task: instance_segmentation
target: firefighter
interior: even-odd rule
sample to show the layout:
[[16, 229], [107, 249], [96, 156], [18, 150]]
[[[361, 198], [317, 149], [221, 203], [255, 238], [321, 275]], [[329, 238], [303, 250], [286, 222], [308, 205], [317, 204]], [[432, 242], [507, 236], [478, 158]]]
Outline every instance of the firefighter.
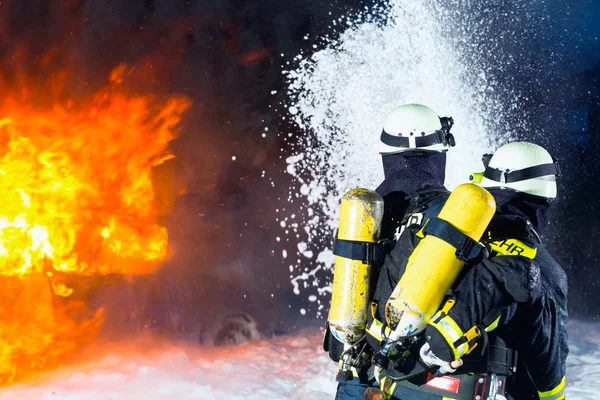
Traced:
[[[380, 237], [382, 243], [392, 243], [401, 233], [406, 212], [412, 203], [411, 197], [420, 196], [424, 198], [446, 198], [448, 193], [444, 186], [446, 162], [446, 150], [455, 145], [454, 138], [450, 132], [453, 122], [452, 118], [439, 116], [429, 107], [418, 104], [406, 104], [396, 108], [387, 116], [380, 138], [380, 149], [385, 179], [375, 191], [383, 200], [383, 218], [381, 222]], [[366, 388], [376, 384], [375, 378], [368, 376], [370, 352], [368, 346], [363, 346], [364, 361], [361, 366], [353, 368], [350, 374], [338, 374], [339, 383], [336, 398], [340, 400], [355, 399], [362, 399]], [[338, 362], [344, 351], [344, 345], [336, 335], [336, 328], [328, 328], [325, 335], [324, 348], [333, 360]], [[337, 285], [343, 285], [334, 279], [334, 298]], [[374, 260], [378, 270], [382, 260]], [[372, 276], [374, 286], [377, 276], [376, 270]], [[343, 325], [343, 321], [336, 321], [336, 327]]]
[[[421, 338], [412, 342], [397, 359], [378, 362], [387, 369], [379, 377], [381, 393], [370, 389], [369, 393], [400, 399], [536, 399], [557, 400], [564, 399], [564, 393], [567, 353], [567, 281], [565, 272], [544, 247], [541, 240], [553, 202], [557, 196], [556, 177], [560, 175], [559, 167], [545, 149], [532, 143], [514, 142], [503, 146], [493, 155], [484, 155], [485, 172], [472, 174], [471, 181], [489, 190], [496, 203], [496, 212], [482, 239], [489, 251], [471, 262], [458, 277], [441, 308], [430, 320]], [[386, 326], [384, 307], [392, 291], [403, 274], [407, 259], [413, 251], [420, 227], [413, 225], [399, 239], [382, 267], [374, 297], [376, 308], [367, 328], [369, 342], [375, 350], [374, 361], [380, 355], [390, 328]]]

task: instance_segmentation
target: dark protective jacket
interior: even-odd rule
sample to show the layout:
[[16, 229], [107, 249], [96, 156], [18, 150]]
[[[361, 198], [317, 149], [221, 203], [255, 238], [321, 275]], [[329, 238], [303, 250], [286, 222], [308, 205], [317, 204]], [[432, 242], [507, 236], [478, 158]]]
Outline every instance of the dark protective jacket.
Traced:
[[[482, 240], [492, 249], [490, 256], [471, 266], [466, 266], [455, 284], [452, 294], [454, 305], [435, 316], [425, 332], [433, 352], [447, 362], [478, 344], [480, 349], [464, 356], [465, 366], [455, 374], [484, 371], [490, 366], [482, 361], [486, 359], [484, 338], [487, 343], [501, 340], [518, 351], [520, 361], [516, 373], [507, 382], [508, 392], [516, 399], [540, 398], [559, 399], [564, 395], [564, 380], [568, 350], [566, 325], [567, 317], [567, 283], [565, 273], [543, 247], [536, 231], [543, 231], [549, 204], [534, 197], [507, 190], [490, 189], [497, 203], [497, 213]], [[385, 304], [403, 272], [407, 259], [419, 240], [415, 235], [419, 224], [407, 227], [407, 232], [401, 236], [382, 267], [374, 299], [379, 305], [372, 316], [379, 321], [384, 321]], [[413, 218], [413, 222], [424, 221], [438, 214], [444, 196], [430, 200], [419, 218]], [[395, 392], [409, 398], [433, 398], [431, 392], [418, 394], [424, 386], [416, 386], [408, 382]], [[484, 333], [486, 328], [491, 332], [470, 341], [462, 338], [477, 324]], [[399, 373], [410, 373], [415, 369], [417, 355], [400, 367]], [[379, 345], [377, 337], [369, 336], [370, 343], [375, 347]], [[420, 385], [425, 382], [412, 382]]]
[[[490, 191], [496, 200], [498, 210], [485, 239], [492, 249], [492, 256], [475, 265], [457, 285], [454, 294], [456, 302], [448, 314], [463, 330], [483, 323], [486, 316], [496, 310], [502, 310], [499, 327], [495, 333], [516, 350], [522, 363], [516, 377], [521, 378], [529, 375], [538, 393], [528, 386], [525, 378], [513, 383], [512, 391], [515, 398], [560, 399], [564, 394], [564, 388], [568, 350], [567, 335], [567, 278], [564, 271], [543, 246], [538, 235], [545, 227], [549, 205], [545, 200], [507, 190], [491, 189]], [[447, 358], [448, 347], [436, 328], [429, 326], [427, 331], [433, 351]]]

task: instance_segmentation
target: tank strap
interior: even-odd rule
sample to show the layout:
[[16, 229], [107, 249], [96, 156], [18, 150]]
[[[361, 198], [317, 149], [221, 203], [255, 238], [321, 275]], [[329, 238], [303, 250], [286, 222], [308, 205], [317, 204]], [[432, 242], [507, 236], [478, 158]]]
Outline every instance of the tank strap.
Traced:
[[377, 264], [382, 263], [393, 246], [393, 241], [388, 240], [384, 240], [374, 243], [367, 242], [351, 241], [337, 238], [335, 241], [333, 252], [336, 256], [340, 256], [352, 260], [359, 260], [366, 264]]
[[504, 345], [498, 345], [495, 343], [488, 346], [488, 372], [493, 372], [500, 375], [509, 376], [516, 372], [518, 359], [518, 352], [515, 350]]
[[477, 241], [464, 234], [457, 228], [448, 222], [439, 218], [435, 217], [429, 219], [418, 234], [416, 235], [422, 238], [428, 234], [438, 237], [456, 248], [456, 257], [463, 261], [470, 261], [478, 258], [485, 253], [485, 246]]
[[476, 357], [465, 357], [463, 360], [463, 365], [458, 372], [461, 373], [467, 372], [472, 373], [479, 373], [496, 374], [500, 376], [511, 376], [516, 372], [518, 363], [518, 352], [512, 348], [507, 346], [505, 342], [497, 336], [490, 337], [486, 346], [486, 350], [483, 354]]

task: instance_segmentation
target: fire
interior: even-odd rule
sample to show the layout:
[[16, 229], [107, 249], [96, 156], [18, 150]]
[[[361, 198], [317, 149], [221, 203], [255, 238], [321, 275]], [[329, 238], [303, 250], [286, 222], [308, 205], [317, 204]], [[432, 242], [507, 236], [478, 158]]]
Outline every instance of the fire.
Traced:
[[0, 382], [7, 383], [19, 378], [23, 371], [53, 365], [97, 331], [102, 314], [82, 316], [82, 308], [65, 299], [74, 292], [58, 278], [67, 274], [87, 275], [110, 274], [144, 274], [153, 272], [167, 255], [167, 229], [159, 224], [152, 183], [152, 168], [172, 157], [167, 148], [189, 103], [185, 98], [173, 97], [161, 102], [154, 96], [130, 95], [120, 86], [132, 71], [121, 65], [110, 74], [108, 85], [86, 100], [64, 100], [42, 105], [32, 99], [35, 88], [21, 87], [11, 93], [3, 93], [0, 106]]

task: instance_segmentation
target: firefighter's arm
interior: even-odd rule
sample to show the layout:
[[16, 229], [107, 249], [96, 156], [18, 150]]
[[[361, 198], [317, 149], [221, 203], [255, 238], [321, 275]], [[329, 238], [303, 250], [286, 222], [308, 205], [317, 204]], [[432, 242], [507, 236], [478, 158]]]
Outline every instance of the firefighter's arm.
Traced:
[[501, 311], [512, 304], [517, 303], [530, 302], [540, 294], [539, 269], [532, 260], [519, 256], [498, 256], [484, 259], [470, 269], [455, 289], [453, 298], [449, 299], [431, 320], [426, 329], [426, 338], [431, 349], [441, 360], [450, 361], [459, 359], [464, 355], [469, 353], [478, 346], [478, 341], [484, 330], [489, 332], [497, 326], [501, 317]]
[[539, 300], [518, 311], [514, 321], [517, 328], [517, 333], [522, 339], [522, 344], [519, 348], [519, 353], [526, 366], [539, 394], [540, 400], [560, 400], [565, 398], [564, 392], [566, 377], [566, 360], [569, 350], [566, 324], [567, 314], [566, 292], [563, 292], [564, 296], [557, 296], [551, 291], [546, 291]]
[[565, 400], [565, 394], [564, 390], [565, 388], [566, 376], [563, 376], [560, 382], [552, 388], [546, 391], [542, 392], [537, 391], [541, 400]]

